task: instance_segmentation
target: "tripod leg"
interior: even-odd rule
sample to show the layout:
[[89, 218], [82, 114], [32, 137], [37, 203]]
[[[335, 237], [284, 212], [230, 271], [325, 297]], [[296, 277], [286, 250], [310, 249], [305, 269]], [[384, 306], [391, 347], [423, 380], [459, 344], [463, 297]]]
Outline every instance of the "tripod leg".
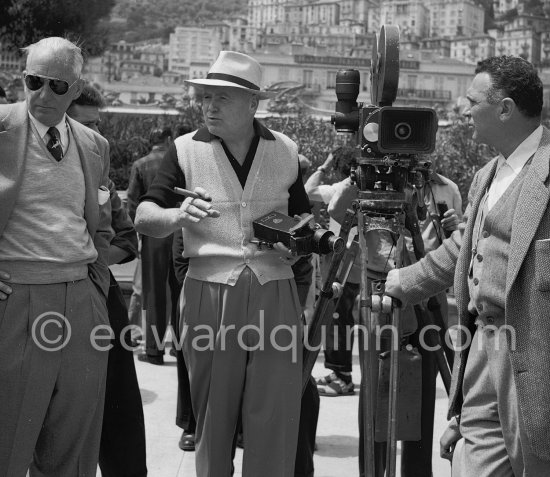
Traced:
[[410, 337], [409, 342], [413, 347], [417, 348], [422, 358], [422, 391], [421, 414], [421, 441], [402, 441], [401, 468], [401, 473], [402, 477], [432, 477], [432, 451], [434, 427], [434, 416], [436, 389], [436, 381], [437, 371], [435, 354], [422, 346], [419, 337], [420, 333], [420, 329], [416, 329], [418, 330]]
[[[316, 303], [311, 325], [303, 328], [306, 336], [303, 351], [303, 365], [302, 388], [302, 394], [304, 393], [309, 380], [322, 343], [322, 333], [323, 327], [330, 324], [334, 310], [335, 302], [333, 299], [333, 284], [336, 280], [343, 256], [343, 252], [338, 254], [335, 252], [332, 257], [329, 270], [318, 299]], [[354, 220], [355, 214], [353, 210], [348, 210], [340, 230], [340, 237], [345, 238], [346, 242]]]
[[370, 318], [370, 310], [369, 305], [370, 293], [367, 274], [368, 253], [365, 235], [365, 215], [359, 211], [358, 218], [359, 239], [361, 254], [361, 277], [360, 300], [360, 322], [363, 327], [364, 333], [363, 360], [363, 373], [361, 383], [361, 391], [363, 398], [361, 404], [361, 414], [363, 418], [361, 424], [363, 431], [363, 465], [365, 476], [371, 477], [375, 475], [374, 436], [374, 402], [375, 398], [374, 373], [374, 366], [377, 365], [374, 343], [372, 325]]
[[388, 432], [386, 468], [388, 477], [395, 477], [396, 473], [397, 437], [397, 417], [398, 395], [399, 365], [400, 328], [401, 312], [401, 308], [393, 308], [392, 313], [392, 334], [390, 354], [390, 382], [388, 412]]
[[[395, 477], [396, 473], [397, 441], [397, 417], [398, 395], [399, 367], [399, 353], [401, 337], [401, 308], [397, 307], [395, 301], [388, 297], [384, 297], [382, 306], [385, 312], [391, 310], [392, 316], [391, 327], [392, 335], [390, 353], [390, 382], [388, 412], [387, 452], [386, 467], [388, 477]], [[403, 235], [400, 235], [398, 240], [395, 254], [397, 267], [402, 267], [405, 253], [407, 253]]]

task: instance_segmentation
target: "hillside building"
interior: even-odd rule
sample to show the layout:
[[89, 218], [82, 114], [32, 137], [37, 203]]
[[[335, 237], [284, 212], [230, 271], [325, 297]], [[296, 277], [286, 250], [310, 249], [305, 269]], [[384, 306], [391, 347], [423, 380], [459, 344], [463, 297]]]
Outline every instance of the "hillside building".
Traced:
[[24, 62], [18, 51], [11, 49], [9, 49], [0, 43], [0, 71], [13, 72], [21, 72], [24, 66]]
[[189, 78], [189, 69], [192, 62], [201, 61], [210, 63], [212, 59], [217, 57], [222, 48], [222, 44], [220, 38], [214, 34], [216, 30], [209, 28], [181, 27], [176, 27], [174, 33], [170, 34], [168, 60], [168, 69], [173, 72], [181, 74], [185, 80]]
[[483, 34], [485, 15], [484, 7], [469, 0], [460, 0], [456, 1], [446, 0], [432, 0], [428, 5], [430, 20], [429, 37], [441, 37], [452, 38], [456, 36], [471, 36]]
[[450, 40], [450, 58], [472, 64], [475, 64], [482, 59], [496, 55], [496, 39], [486, 34], [477, 35], [456, 37]]
[[428, 36], [429, 30], [429, 10], [425, 3], [420, 0], [382, 0], [381, 7], [380, 20], [382, 24], [398, 25], [400, 29], [401, 40], [419, 40]]

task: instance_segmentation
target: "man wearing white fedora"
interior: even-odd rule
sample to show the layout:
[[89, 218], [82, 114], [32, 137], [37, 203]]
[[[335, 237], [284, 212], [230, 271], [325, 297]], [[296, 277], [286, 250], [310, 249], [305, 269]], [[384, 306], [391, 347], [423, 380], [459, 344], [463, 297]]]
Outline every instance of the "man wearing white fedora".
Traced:
[[[176, 139], [166, 155], [155, 180], [137, 209], [136, 228], [140, 233], [157, 237], [167, 236], [181, 227], [184, 241], [184, 254], [190, 260], [181, 300], [183, 348], [189, 371], [192, 402], [196, 417], [196, 465], [198, 477], [229, 477], [231, 473], [231, 452], [235, 429], [241, 407], [245, 445], [242, 475], [246, 477], [292, 477], [294, 473], [301, 392], [301, 310], [291, 266], [296, 259], [283, 244], [276, 244], [275, 250], [260, 249], [253, 242], [252, 221], [274, 210], [285, 214], [306, 216], [310, 209], [300, 173], [297, 145], [285, 135], [268, 129], [254, 118], [260, 100], [269, 97], [261, 88], [261, 66], [252, 57], [236, 52], [222, 51], [205, 78], [187, 81], [202, 93], [205, 127]], [[199, 198], [188, 197], [177, 207], [182, 198], [174, 193], [174, 187], [193, 189]]]

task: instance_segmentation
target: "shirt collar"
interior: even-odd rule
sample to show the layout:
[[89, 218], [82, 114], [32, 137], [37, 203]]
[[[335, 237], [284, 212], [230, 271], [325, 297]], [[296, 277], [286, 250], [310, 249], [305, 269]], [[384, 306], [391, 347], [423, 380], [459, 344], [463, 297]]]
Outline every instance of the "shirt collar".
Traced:
[[[267, 140], [275, 140], [274, 136], [269, 129], [256, 119], [254, 119], [253, 127], [254, 126], [255, 135]], [[196, 141], [206, 142], [210, 142], [215, 139], [219, 139], [218, 137], [210, 133], [206, 126], [197, 130], [192, 139]]]
[[434, 171], [430, 174], [430, 176], [429, 180], [434, 184], [442, 185], [446, 185], [448, 183], [443, 179], [444, 178]]
[[500, 166], [504, 163], [508, 165], [516, 174], [520, 172], [523, 167], [527, 162], [536, 152], [542, 139], [543, 127], [540, 126], [532, 132], [514, 151], [505, 161], [503, 155], [500, 155], [498, 160]]
[[[66, 114], [64, 114], [60, 122], [54, 126], [59, 131], [60, 135], [60, 140], [62, 145], [68, 145], [68, 133], [66, 123]], [[32, 122], [36, 128], [38, 132], [40, 137], [47, 143], [46, 136], [49, 127], [40, 122], [29, 112], [29, 116]]]

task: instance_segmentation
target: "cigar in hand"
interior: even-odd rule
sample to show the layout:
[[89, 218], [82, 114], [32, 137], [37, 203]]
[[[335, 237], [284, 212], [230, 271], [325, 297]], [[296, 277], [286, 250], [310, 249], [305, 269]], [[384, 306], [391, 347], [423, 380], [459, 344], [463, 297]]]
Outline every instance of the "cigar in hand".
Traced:
[[185, 189], [177, 187], [173, 187], [175, 188], [173, 189], [176, 194], [181, 195], [187, 197], [191, 197], [195, 199], [199, 199], [203, 200], [207, 202], [211, 202], [213, 200], [210, 198], [206, 198], [192, 191]]

